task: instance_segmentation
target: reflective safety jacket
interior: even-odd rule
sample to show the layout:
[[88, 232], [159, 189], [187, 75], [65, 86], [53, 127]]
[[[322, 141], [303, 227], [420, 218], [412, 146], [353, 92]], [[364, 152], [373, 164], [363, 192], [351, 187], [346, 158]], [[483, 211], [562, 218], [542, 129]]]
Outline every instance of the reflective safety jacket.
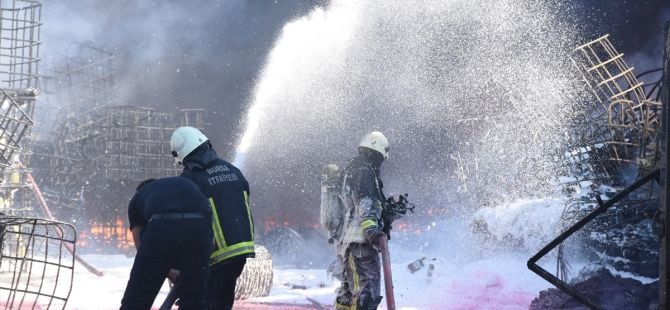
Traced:
[[249, 205], [249, 184], [238, 168], [228, 162], [217, 157], [213, 149], [208, 149], [197, 158], [185, 158], [185, 167], [181, 175], [194, 181], [208, 198], [211, 205], [213, 218], [213, 228], [215, 243], [215, 249], [211, 256], [210, 265], [221, 263], [231, 258], [254, 257], [254, 226], [253, 219]]
[[338, 245], [338, 251], [340, 255], [343, 255], [350, 243], [366, 243], [364, 232], [369, 229], [381, 229], [383, 225], [381, 219], [384, 196], [382, 190], [382, 184], [379, 178], [379, 170], [374, 165], [369, 158], [361, 154], [350, 161], [343, 173], [344, 173], [341, 196], [345, 205], [343, 227], [343, 232]]

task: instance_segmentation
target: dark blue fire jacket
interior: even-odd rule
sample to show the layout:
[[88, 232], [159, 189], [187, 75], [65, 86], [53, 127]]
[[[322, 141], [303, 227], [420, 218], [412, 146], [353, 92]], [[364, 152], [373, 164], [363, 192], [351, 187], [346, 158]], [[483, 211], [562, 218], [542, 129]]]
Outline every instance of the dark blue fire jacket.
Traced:
[[193, 180], [209, 199], [213, 213], [213, 227], [215, 243], [215, 249], [212, 254], [210, 264], [214, 265], [232, 258], [254, 257], [254, 226], [252, 214], [249, 207], [249, 184], [238, 168], [228, 162], [217, 157], [214, 149], [208, 148], [203, 150], [197, 150], [185, 158], [184, 162], [185, 168], [180, 176]]

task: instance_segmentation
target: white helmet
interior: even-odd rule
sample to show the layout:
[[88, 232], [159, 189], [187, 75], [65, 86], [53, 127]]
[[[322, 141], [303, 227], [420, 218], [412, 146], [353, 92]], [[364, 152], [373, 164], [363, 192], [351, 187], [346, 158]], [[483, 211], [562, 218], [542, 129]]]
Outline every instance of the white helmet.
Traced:
[[194, 150], [201, 145], [209, 140], [201, 131], [193, 127], [186, 126], [175, 129], [171, 137], [170, 144], [172, 150], [172, 154], [176, 159], [177, 163], [182, 163], [184, 158], [188, 155]]
[[387, 139], [380, 131], [374, 131], [364, 136], [359, 145], [359, 147], [365, 147], [376, 151], [382, 154], [385, 159], [388, 158], [389, 147], [389, 143]]

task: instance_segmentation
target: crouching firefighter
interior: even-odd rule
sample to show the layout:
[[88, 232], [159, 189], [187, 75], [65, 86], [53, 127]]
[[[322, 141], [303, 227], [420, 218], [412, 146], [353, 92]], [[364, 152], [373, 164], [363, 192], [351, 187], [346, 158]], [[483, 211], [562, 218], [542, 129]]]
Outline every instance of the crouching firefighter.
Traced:
[[341, 173], [341, 190], [340, 194], [343, 210], [339, 213], [342, 217], [340, 232], [334, 234], [336, 248], [343, 267], [343, 272], [340, 276], [342, 282], [337, 292], [335, 303], [336, 309], [376, 309], [382, 299], [380, 294], [381, 270], [381, 264], [377, 248], [380, 238], [389, 238], [384, 231], [382, 213], [383, 205], [386, 201], [382, 189], [383, 185], [379, 177], [381, 164], [388, 157], [389, 145], [387, 138], [380, 132], [375, 131], [366, 135], [359, 144], [357, 156], [350, 160]]

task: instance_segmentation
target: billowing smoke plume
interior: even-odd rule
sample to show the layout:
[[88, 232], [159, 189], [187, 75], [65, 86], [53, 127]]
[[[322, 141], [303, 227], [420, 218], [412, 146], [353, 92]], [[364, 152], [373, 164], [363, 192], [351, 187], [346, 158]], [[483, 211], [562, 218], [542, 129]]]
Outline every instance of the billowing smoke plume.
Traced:
[[[171, 112], [179, 108], [202, 108], [207, 110], [208, 121], [212, 124], [208, 133], [214, 144], [223, 152], [231, 151], [250, 89], [267, 53], [281, 27], [287, 20], [303, 14], [323, 1], [307, 0], [249, 1], [243, 0], [223, 0], [195, 2], [169, 0], [165, 1], [104, 1], [68, 0], [64, 1], [46, 1], [43, 5], [42, 27], [41, 72], [47, 76], [52, 74], [48, 69], [56, 67], [66, 58], [77, 54], [76, 43], [86, 43], [114, 53], [115, 76], [118, 87], [119, 104], [135, 106], [152, 107]], [[40, 107], [39, 113], [54, 113]]]

